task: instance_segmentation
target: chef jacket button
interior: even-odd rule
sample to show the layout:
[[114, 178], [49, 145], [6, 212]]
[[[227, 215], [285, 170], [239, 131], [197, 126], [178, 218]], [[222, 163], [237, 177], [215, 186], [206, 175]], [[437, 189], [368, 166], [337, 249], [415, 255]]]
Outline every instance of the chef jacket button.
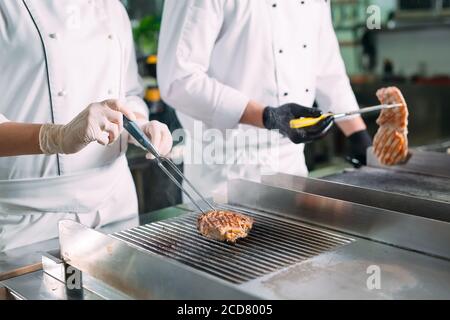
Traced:
[[288, 92], [286, 92], [282, 95], [287, 96], [289, 95]]
[[48, 35], [50, 36], [49, 37], [56, 40], [58, 39], [58, 34], [56, 33], [52, 33]]
[[58, 91], [58, 96], [61, 97], [65, 97], [67, 94], [68, 93], [64, 90], [63, 90], [59, 92]]
[[309, 89], [304, 90], [308, 93], [309, 91]]
[[278, 7], [277, 6], [277, 4], [275, 3], [271, 6], [274, 8]]
[[307, 48], [307, 44], [303, 44], [303, 48]]
[[305, 4], [305, 1], [301, 1], [301, 4]]
[[109, 34], [108, 37], [108, 39], [112, 40], [114, 37], [112, 34]]
[[284, 52], [281, 48], [279, 51], [280, 55], [281, 54]]
[[113, 90], [111, 89], [108, 90], [108, 95], [112, 95], [113, 94]]

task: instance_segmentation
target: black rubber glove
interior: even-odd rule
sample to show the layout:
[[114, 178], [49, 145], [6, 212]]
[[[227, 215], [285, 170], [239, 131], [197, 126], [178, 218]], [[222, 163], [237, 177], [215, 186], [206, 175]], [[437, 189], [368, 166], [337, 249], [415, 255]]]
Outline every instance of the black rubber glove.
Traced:
[[347, 158], [348, 161], [352, 163], [356, 167], [360, 167], [367, 164], [367, 149], [372, 145], [372, 141], [371, 137], [366, 129], [361, 131], [357, 132], [348, 137], [350, 144], [350, 152]]
[[319, 117], [323, 114], [320, 110], [302, 106], [293, 103], [289, 103], [277, 108], [270, 107], [266, 107], [263, 113], [263, 123], [265, 127], [270, 130], [279, 130], [281, 134], [288, 137], [294, 144], [308, 143], [321, 138], [325, 136], [333, 125], [334, 119], [329, 117], [321, 121], [317, 124], [313, 126], [300, 129], [294, 129], [290, 128], [290, 120], [297, 119], [303, 117]]

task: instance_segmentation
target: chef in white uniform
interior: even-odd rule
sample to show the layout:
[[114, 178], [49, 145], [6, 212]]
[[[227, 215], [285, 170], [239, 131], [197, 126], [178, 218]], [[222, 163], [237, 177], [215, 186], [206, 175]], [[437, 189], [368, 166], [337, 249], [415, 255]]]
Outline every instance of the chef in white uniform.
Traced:
[[[345, 112], [358, 109], [358, 104], [352, 91], [332, 25], [330, 1], [324, 0], [182, 0], [166, 0], [160, 37], [159, 50], [158, 79], [163, 99], [177, 110], [180, 121], [191, 137], [197, 153], [208, 143], [194, 131], [195, 120], [200, 120], [204, 124], [204, 128], [235, 129], [228, 140], [245, 133], [250, 127], [279, 130], [284, 136], [280, 138], [279, 146], [272, 159], [279, 171], [299, 175], [307, 175], [307, 170], [303, 153], [304, 143], [321, 138], [331, 126], [327, 120], [309, 131], [289, 129], [289, 121], [294, 118], [320, 115], [319, 111], [310, 111], [316, 99], [322, 111]], [[265, 163], [256, 166], [239, 163], [237, 158], [225, 165], [220, 163], [192, 164], [192, 159], [185, 159], [185, 171], [187, 176], [198, 185], [205, 194], [211, 194], [215, 189], [219, 194], [224, 192], [227, 179], [239, 177], [258, 180], [264, 169]], [[350, 140], [353, 154], [363, 162], [366, 149], [372, 142], [361, 117], [355, 117], [337, 123]], [[263, 152], [267, 142], [258, 139], [259, 152]]]
[[138, 209], [136, 193], [125, 155], [130, 137], [123, 132], [122, 114], [137, 120], [162, 154], [168, 153], [173, 142], [167, 127], [157, 122], [147, 122], [148, 110], [140, 95], [143, 91], [137, 71], [130, 21], [122, 4], [117, 0], [2, 0], [0, 4], [0, 242], [0, 252], [56, 237], [58, 221], [62, 219], [76, 220], [91, 227], [98, 227], [137, 216]]

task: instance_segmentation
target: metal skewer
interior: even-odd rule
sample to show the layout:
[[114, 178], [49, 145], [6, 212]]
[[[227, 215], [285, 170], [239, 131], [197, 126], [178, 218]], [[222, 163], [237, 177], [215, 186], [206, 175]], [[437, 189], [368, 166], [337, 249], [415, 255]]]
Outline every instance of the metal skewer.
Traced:
[[155, 158], [160, 168], [181, 191], [187, 196], [197, 209], [204, 213], [205, 211], [197, 202], [193, 197], [182, 185], [164, 164], [167, 164], [169, 168], [173, 170], [181, 179], [183, 179], [196, 195], [212, 210], [217, 210], [195, 187], [185, 176], [171, 160], [165, 157], [161, 156], [148, 138], [142, 131], [139, 127], [135, 122], [131, 121], [125, 116], [123, 116], [124, 128], [128, 131], [131, 136], [135, 138], [138, 143], [147, 151], [151, 153]]

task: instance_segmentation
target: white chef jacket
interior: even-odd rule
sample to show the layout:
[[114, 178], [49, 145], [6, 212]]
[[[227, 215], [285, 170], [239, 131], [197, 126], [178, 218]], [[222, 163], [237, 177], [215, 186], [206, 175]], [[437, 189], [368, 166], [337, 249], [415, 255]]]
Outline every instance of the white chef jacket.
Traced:
[[[118, 0], [2, 0], [0, 4], [0, 102], [0, 122], [8, 119], [13, 122], [66, 124], [91, 103], [111, 99], [126, 99], [129, 108], [146, 116], [148, 109], [140, 96], [143, 90], [138, 74], [130, 23], [125, 9]], [[93, 143], [75, 155], [39, 155], [0, 158], [0, 251], [57, 235], [57, 219], [70, 217], [81, 220], [77, 215], [82, 213], [90, 225], [110, 222], [137, 213], [136, 193], [124, 154], [127, 146], [127, 140], [124, 135], [118, 142], [106, 147]], [[49, 228], [31, 232], [27, 229], [34, 224], [33, 230], [44, 223]], [[98, 220], [92, 217], [99, 215]], [[118, 205], [119, 198], [122, 204]]]
[[[323, 0], [166, 0], [165, 5], [159, 47], [158, 79], [163, 99], [175, 108], [184, 127], [192, 131], [193, 119], [202, 120], [207, 127], [223, 129], [230, 128], [245, 130], [247, 126], [238, 124], [250, 98], [265, 105], [275, 107], [292, 102], [311, 108], [315, 99], [323, 111], [343, 112], [356, 110], [358, 105], [352, 90], [339, 49], [338, 42], [332, 25], [330, 1]], [[289, 173], [306, 174], [306, 167], [302, 155], [303, 145], [293, 145], [284, 137], [281, 148], [281, 170]], [[209, 176], [216, 176], [215, 181], [206, 181], [204, 191], [208, 193], [214, 183], [227, 176], [216, 172], [224, 172], [223, 165], [192, 169], [203, 174], [199, 184]], [[242, 168], [237, 171], [247, 173]]]
[[[113, 98], [126, 97], [131, 108], [145, 115], [148, 109], [140, 96], [143, 90], [138, 76], [130, 23], [125, 10], [118, 0], [70, 0], [66, 1], [46, 0], [5, 0], [0, 2], [0, 90], [2, 97], [0, 101], [0, 114], [13, 122], [66, 124], [91, 103]], [[33, 156], [0, 158], [0, 180], [37, 178], [68, 174], [98, 167], [111, 162], [123, 153], [127, 142], [123, 139], [113, 145], [106, 148], [98, 144], [93, 143], [76, 155]]]

